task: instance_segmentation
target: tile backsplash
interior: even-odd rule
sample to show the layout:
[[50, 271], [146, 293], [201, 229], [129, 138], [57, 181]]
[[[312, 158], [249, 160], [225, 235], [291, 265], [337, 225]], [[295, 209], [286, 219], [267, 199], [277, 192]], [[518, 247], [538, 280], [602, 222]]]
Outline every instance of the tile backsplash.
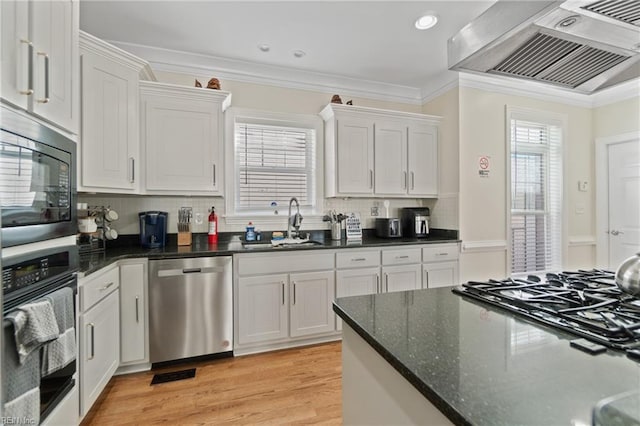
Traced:
[[[244, 220], [227, 223], [225, 219], [225, 206], [224, 199], [219, 197], [143, 196], [106, 194], [87, 194], [81, 193], [78, 198], [80, 202], [84, 202], [92, 206], [108, 206], [118, 213], [119, 219], [112, 224], [120, 235], [139, 234], [138, 212], [157, 210], [169, 212], [168, 233], [177, 233], [176, 217], [179, 207], [192, 207], [194, 214], [193, 233], [207, 233], [207, 219], [210, 207], [215, 206], [219, 219], [220, 232], [233, 232], [244, 231], [245, 227]], [[429, 207], [431, 211], [431, 227], [458, 230], [458, 194], [447, 194], [439, 199], [389, 199], [389, 217], [398, 217], [402, 207]], [[374, 228], [375, 216], [370, 215], [372, 207], [378, 207], [378, 217], [385, 217], [384, 199], [353, 199], [332, 198], [324, 200], [323, 213], [332, 210], [344, 213], [359, 212], [364, 228]], [[286, 230], [286, 211], [276, 222], [271, 218], [263, 223], [259, 217], [251, 221], [261, 230]], [[321, 222], [320, 216], [305, 220], [301, 229], [329, 229], [329, 224]], [[194, 223], [197, 214], [201, 214], [202, 224]]]

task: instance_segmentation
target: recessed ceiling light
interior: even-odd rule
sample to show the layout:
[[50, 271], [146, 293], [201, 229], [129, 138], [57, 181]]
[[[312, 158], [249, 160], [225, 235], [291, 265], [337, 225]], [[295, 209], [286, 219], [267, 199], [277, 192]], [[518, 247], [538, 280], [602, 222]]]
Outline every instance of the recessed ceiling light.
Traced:
[[415, 27], [420, 30], [423, 30], [431, 28], [436, 25], [438, 21], [438, 17], [434, 14], [425, 14], [425, 15], [417, 19], [415, 23]]
[[259, 44], [258, 47], [262, 52], [268, 52], [270, 50], [270, 46], [267, 44]]
[[305, 52], [301, 50], [295, 50], [294, 49], [293, 54], [296, 58], [301, 58], [306, 55], [306, 52]]

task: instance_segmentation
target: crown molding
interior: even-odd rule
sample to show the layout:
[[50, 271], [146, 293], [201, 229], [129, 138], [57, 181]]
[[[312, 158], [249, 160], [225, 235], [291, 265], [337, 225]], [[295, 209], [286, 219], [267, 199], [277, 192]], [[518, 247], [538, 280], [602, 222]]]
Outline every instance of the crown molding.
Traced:
[[410, 104], [415, 105], [423, 105], [420, 88], [385, 83], [342, 76], [289, 68], [200, 54], [173, 50], [116, 41], [108, 41], [124, 50], [148, 60], [155, 70], [169, 72], [194, 75], [208, 74], [215, 74], [219, 78], [242, 82], [304, 90], [332, 94], [339, 93], [344, 97], [359, 97], [377, 100]]
[[459, 82], [457, 77], [456, 77], [435, 90], [428, 93], [429, 88], [423, 88], [422, 91], [423, 95], [422, 100], [423, 105], [427, 103], [432, 101], [440, 96], [453, 89], [459, 87]]
[[596, 93], [592, 95], [593, 108], [600, 107], [630, 99], [640, 97], [640, 77], [617, 85]]
[[222, 113], [230, 106], [232, 94], [224, 91], [204, 88], [199, 88], [165, 83], [145, 81], [139, 82], [140, 93], [144, 95], [153, 95], [167, 97], [173, 97], [177, 100], [202, 100], [220, 103]]
[[81, 51], [89, 52], [103, 57], [109, 60], [131, 69], [138, 73], [142, 80], [151, 81], [157, 81], [157, 80], [148, 62], [134, 55], [84, 31], [79, 30], [79, 46]]
[[376, 108], [329, 103], [323, 109], [319, 114], [326, 121], [332, 118], [337, 114], [350, 114], [355, 115], [360, 114], [364, 114], [368, 117], [375, 117], [388, 119], [391, 118], [395, 118], [405, 120], [418, 120], [432, 124], [438, 125], [442, 117], [433, 115], [392, 110], [388, 110]]

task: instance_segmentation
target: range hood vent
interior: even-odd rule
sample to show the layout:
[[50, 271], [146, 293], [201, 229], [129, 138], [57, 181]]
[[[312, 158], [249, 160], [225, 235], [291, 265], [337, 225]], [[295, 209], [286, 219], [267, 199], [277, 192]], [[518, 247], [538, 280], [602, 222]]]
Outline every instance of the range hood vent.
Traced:
[[583, 9], [596, 13], [633, 25], [640, 27], [640, 3], [636, 0], [626, 0], [622, 1], [618, 0], [603, 0], [583, 7]]
[[533, 79], [557, 84], [571, 88], [575, 88], [605, 71], [628, 59], [628, 56], [620, 55], [551, 36], [537, 33], [510, 55], [502, 62], [493, 68], [491, 72], [513, 76]]
[[449, 70], [489, 74], [536, 81], [587, 94], [633, 79], [640, 77], [640, 1], [620, 0], [585, 1], [581, 0], [556, 1], [546, 0], [499, 0], [448, 41]]

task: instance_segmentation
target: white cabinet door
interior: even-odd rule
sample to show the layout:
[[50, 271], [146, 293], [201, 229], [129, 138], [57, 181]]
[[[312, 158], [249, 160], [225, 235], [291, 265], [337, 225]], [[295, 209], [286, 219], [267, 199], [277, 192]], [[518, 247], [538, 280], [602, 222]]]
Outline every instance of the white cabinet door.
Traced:
[[87, 52], [82, 54], [82, 127], [81, 150], [81, 189], [96, 188], [104, 190], [129, 191], [133, 192], [138, 188], [136, 167], [139, 147], [138, 112], [138, 73], [132, 69], [121, 65], [92, 53]]
[[380, 270], [377, 266], [372, 268], [354, 269], [349, 269], [336, 271], [336, 297], [342, 297], [375, 294], [379, 292], [380, 284]]
[[377, 121], [375, 125], [374, 150], [375, 162], [374, 173], [375, 177], [374, 188], [376, 195], [402, 195], [407, 193], [407, 127], [401, 123]]
[[33, 69], [34, 86], [33, 105], [33, 112], [50, 121], [72, 132], [77, 134], [78, 109], [74, 97], [78, 97], [78, 58], [78, 6], [77, 1], [41, 0], [30, 2], [31, 12], [31, 38], [34, 46]]
[[373, 194], [374, 146], [374, 135], [373, 120], [350, 118], [340, 118], [337, 122], [337, 154], [338, 192], [342, 194]]
[[87, 413], [113, 375], [119, 364], [120, 331], [119, 326], [119, 290], [116, 290], [80, 316], [80, 375], [81, 409], [83, 416]]
[[32, 96], [33, 86], [30, 82], [30, 75], [29, 60], [33, 53], [33, 46], [30, 42], [29, 27], [29, 3], [21, 0], [2, 0], [0, 6], [1, 24], [0, 28], [1, 34], [1, 47], [0, 54], [2, 59], [1, 78], [1, 88], [0, 93], [2, 98], [26, 110], [29, 105], [29, 100]]
[[146, 262], [136, 264], [124, 264], [120, 266], [120, 364], [128, 363], [143, 362], [147, 359], [146, 319], [147, 315], [147, 281]]
[[423, 265], [424, 277], [423, 288], [432, 288], [459, 285], [458, 270], [458, 261], [451, 261], [449, 262], [444, 262], [428, 263]]
[[332, 308], [335, 292], [334, 271], [290, 274], [291, 309], [290, 314], [290, 336], [295, 337], [335, 331], [335, 321]]
[[411, 124], [409, 128], [408, 141], [408, 194], [415, 195], [437, 197], [438, 193], [438, 135], [436, 126], [420, 125]]
[[413, 290], [422, 288], [422, 269], [420, 264], [416, 264], [412, 265], [390, 266], [382, 268], [383, 279], [382, 286], [384, 292], [391, 292], [398, 291]]
[[[223, 184], [222, 151], [221, 103], [214, 100], [196, 98], [180, 99], [180, 91], [185, 90], [185, 98], [193, 88], [178, 88], [172, 87], [164, 96], [157, 87], [149, 97], [143, 89], [141, 97], [142, 104], [143, 142], [145, 154], [146, 189], [151, 192], [156, 191], [167, 193], [221, 195]], [[152, 84], [147, 82], [143, 87]]]
[[238, 279], [238, 339], [240, 344], [283, 339], [288, 337], [288, 274], [283, 274], [252, 277], [242, 277]]

